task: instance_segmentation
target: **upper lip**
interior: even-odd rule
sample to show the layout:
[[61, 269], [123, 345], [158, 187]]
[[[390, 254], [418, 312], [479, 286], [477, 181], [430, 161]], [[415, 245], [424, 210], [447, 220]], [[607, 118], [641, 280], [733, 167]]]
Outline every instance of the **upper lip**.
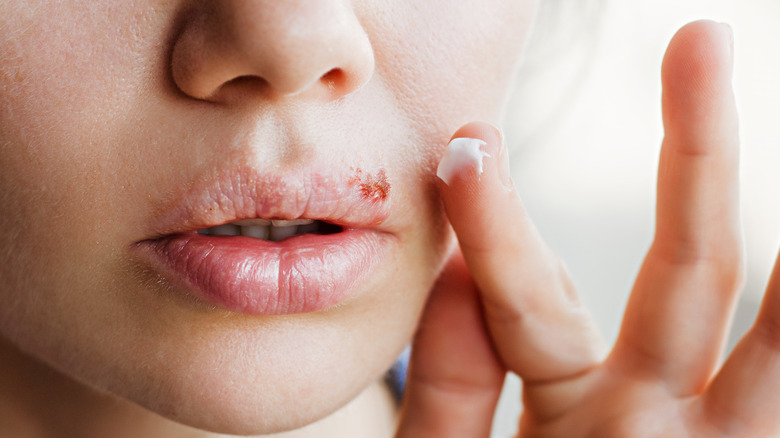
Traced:
[[240, 220], [257, 218], [291, 220], [300, 218], [321, 220], [346, 228], [360, 228], [377, 227], [389, 217], [389, 197], [366, 196], [365, 181], [380, 175], [385, 178], [384, 168], [365, 171], [359, 168], [349, 168], [339, 171], [320, 171], [310, 168], [282, 172], [266, 171], [248, 167], [218, 174], [202, 182], [189, 186], [173, 196], [153, 223], [151, 233], [155, 238], [173, 234], [190, 232]]

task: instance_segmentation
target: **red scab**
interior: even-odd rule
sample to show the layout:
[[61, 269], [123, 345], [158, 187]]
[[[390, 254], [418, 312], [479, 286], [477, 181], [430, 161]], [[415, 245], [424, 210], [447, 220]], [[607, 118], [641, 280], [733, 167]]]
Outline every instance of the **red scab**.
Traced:
[[382, 201], [386, 200], [390, 193], [391, 185], [384, 169], [380, 169], [377, 173], [373, 175], [365, 173], [360, 169], [356, 169], [355, 174], [351, 181], [357, 184], [358, 189], [363, 199], [375, 201]]

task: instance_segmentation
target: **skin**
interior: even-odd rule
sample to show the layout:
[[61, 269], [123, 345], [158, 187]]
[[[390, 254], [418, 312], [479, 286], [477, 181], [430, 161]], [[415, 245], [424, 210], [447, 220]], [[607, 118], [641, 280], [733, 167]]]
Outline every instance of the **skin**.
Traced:
[[[431, 297], [416, 340], [407, 398], [398, 437], [486, 437], [505, 371], [513, 371], [523, 379], [523, 407], [518, 437], [774, 437], [780, 434], [777, 418], [779, 367], [780, 263], [776, 265], [756, 322], [721, 366], [721, 357], [744, 272], [738, 205], [738, 124], [731, 83], [733, 48], [729, 27], [705, 20], [684, 26], [671, 41], [662, 69], [665, 136], [659, 165], [656, 233], [633, 288], [619, 337], [611, 350], [604, 346], [593, 321], [581, 304], [560, 260], [545, 245], [531, 223], [514, 188], [502, 178], [502, 160], [486, 160], [484, 173], [478, 176], [468, 168], [441, 190], [447, 213], [458, 236], [461, 250], [453, 257]], [[500, 133], [488, 125], [477, 123], [462, 127], [454, 136], [482, 138], [490, 155], [502, 157]], [[506, 217], [515, 218], [516, 225], [506, 230]]]
[[[451, 132], [474, 118], [498, 123], [537, 7], [533, 0], [452, 2], [230, 1], [72, 0], [63, 2], [5, 1], [0, 4], [0, 217], [0, 358], [0, 384], [4, 389], [0, 395], [0, 428], [16, 436], [207, 436], [206, 431], [237, 434], [266, 434], [296, 429], [330, 416], [357, 396], [356, 405], [297, 436], [342, 436], [343, 427], [373, 412], [379, 419], [354, 430], [354, 436], [375, 436], [382, 423], [390, 434], [394, 408], [380, 379], [412, 337], [427, 296], [454, 244], [437, 192], [434, 168]], [[131, 252], [136, 242], [155, 236], [154, 221], [182, 198], [185, 189], [217, 174], [238, 168], [291, 170], [313, 163], [322, 168], [359, 168], [367, 175], [385, 175], [392, 185], [388, 197], [390, 218], [377, 227], [392, 242], [385, 263], [342, 304], [319, 313], [252, 318], [191, 302], [178, 289], [148, 272]]]
[[[730, 86], [731, 48], [729, 31], [714, 22], [687, 25], [672, 41], [663, 66], [665, 138], [659, 172], [657, 234], [635, 286], [618, 342], [608, 352], [560, 263], [537, 235], [502, 167], [506, 156], [498, 130], [482, 122], [463, 126], [454, 135], [482, 138], [491, 157], [479, 177], [467, 169], [447, 185], [435, 180], [434, 167], [450, 134], [469, 120], [498, 121], [535, 6], [533, 2], [393, 2], [392, 7], [355, 3], [235, 1], [217, 2], [3, 2], [0, 6], [0, 183], [1, 229], [0, 350], [0, 427], [14, 436], [208, 436], [198, 428], [227, 433], [261, 434], [296, 428], [326, 418], [286, 436], [381, 436], [380, 416], [361, 430], [357, 420], [389, 406], [375, 382], [412, 335], [428, 292], [432, 290], [416, 337], [408, 390], [399, 418], [398, 437], [485, 437], [505, 373], [513, 370], [524, 380], [524, 407], [519, 434], [523, 437], [772, 436], [780, 432], [774, 413], [777, 405], [780, 269], [776, 269], [757, 323], [720, 369], [718, 360], [743, 274], [737, 195], [737, 118]], [[362, 166], [379, 163], [393, 183], [391, 217], [382, 227], [397, 242], [390, 262], [343, 306], [312, 314], [258, 319], [184, 303], [136, 267], [128, 247], [147, 236], [149, 223], [184, 187], [225, 168], [272, 163], [286, 169], [311, 159], [329, 165], [345, 165], [333, 155]], [[445, 213], [461, 245], [454, 251]], [[324, 43], [333, 50], [311, 50]]]

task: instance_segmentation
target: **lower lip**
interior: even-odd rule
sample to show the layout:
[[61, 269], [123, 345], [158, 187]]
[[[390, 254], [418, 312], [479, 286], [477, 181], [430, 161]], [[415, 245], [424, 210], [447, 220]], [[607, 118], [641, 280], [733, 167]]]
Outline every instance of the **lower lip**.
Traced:
[[334, 306], [349, 297], [365, 282], [382, 259], [388, 247], [387, 242], [388, 236], [374, 231], [355, 229], [349, 229], [329, 235], [302, 235], [275, 242], [240, 236], [223, 237], [194, 234], [179, 234], [141, 242], [138, 246], [154, 270], [199, 298], [219, 307], [235, 312], [252, 315], [276, 315], [315, 312]]

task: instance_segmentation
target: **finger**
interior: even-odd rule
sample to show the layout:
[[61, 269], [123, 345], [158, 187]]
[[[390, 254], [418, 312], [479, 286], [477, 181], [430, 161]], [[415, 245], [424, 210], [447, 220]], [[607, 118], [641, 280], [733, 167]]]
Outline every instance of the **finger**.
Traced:
[[663, 66], [663, 105], [666, 136], [663, 143], [658, 176], [658, 195], [655, 237], [636, 282], [613, 357], [640, 373], [649, 373], [666, 381], [678, 395], [686, 395], [700, 391], [712, 376], [723, 349], [737, 293], [742, 283], [742, 249], [738, 207], [738, 123], [731, 83], [732, 47], [730, 27], [712, 22], [700, 21], [684, 26], [671, 41]]
[[735, 430], [730, 436], [752, 436], [756, 437], [773, 436], [780, 434], [780, 423], [777, 419], [777, 414], [780, 410], [780, 259], [778, 257], [757, 321], [736, 347], [706, 392], [702, 401], [707, 422], [718, 424], [721, 429]]
[[[479, 288], [485, 308], [486, 320], [498, 353], [503, 363], [527, 382], [554, 381], [580, 374], [600, 361], [604, 350], [600, 335], [590, 315], [577, 299], [573, 286], [560, 261], [544, 243], [526, 213], [509, 177], [507, 165], [508, 156], [499, 132], [488, 124], [472, 123], [458, 130], [454, 137], [478, 139], [485, 143], [458, 144], [469, 140], [456, 140], [452, 142], [440, 165], [445, 182], [442, 186], [442, 199], [471, 273]], [[478, 164], [482, 164], [483, 171], [480, 175]]]
[[499, 398], [505, 373], [493, 349], [486, 331], [477, 292], [462, 258], [458, 253], [448, 265], [430, 297], [413, 345], [409, 374], [397, 438], [426, 437], [489, 437], [495, 406]]

